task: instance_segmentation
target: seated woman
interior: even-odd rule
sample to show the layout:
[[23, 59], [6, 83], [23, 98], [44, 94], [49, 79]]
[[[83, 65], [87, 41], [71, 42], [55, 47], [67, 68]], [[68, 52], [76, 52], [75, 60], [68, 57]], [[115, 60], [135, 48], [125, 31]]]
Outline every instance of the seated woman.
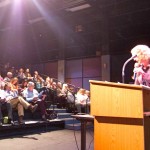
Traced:
[[17, 92], [18, 92], [19, 87], [18, 84], [18, 79], [19, 78], [15, 77], [11, 79], [10, 82], [12, 86], [12, 91]]
[[37, 71], [35, 71], [34, 73], [33, 80], [34, 84], [35, 82], [35, 89], [39, 92], [42, 87], [43, 87], [45, 82], [43, 78], [39, 75]]
[[29, 69], [28, 67], [25, 71], [25, 75], [26, 79], [31, 80], [34, 78], [32, 77]]
[[19, 123], [20, 124], [24, 124], [23, 120], [24, 112], [24, 108], [27, 109], [31, 110], [32, 113], [36, 110], [37, 106], [37, 105], [34, 106], [25, 101], [21, 96], [18, 96], [17, 92], [13, 90], [12, 91], [12, 87], [11, 83], [7, 83], [4, 88], [5, 92], [6, 101], [10, 103], [12, 107], [13, 108], [17, 108], [18, 112], [19, 120], [18, 119]]
[[18, 89], [18, 94], [22, 96], [22, 92], [27, 88], [28, 80], [29, 79], [24, 79], [20, 85]]
[[40, 95], [36, 89], [34, 89], [35, 86], [33, 82], [28, 82], [27, 89], [26, 88], [23, 92], [23, 96], [26, 100], [28, 102], [34, 104], [32, 105], [37, 104], [38, 104], [39, 107], [41, 112], [42, 119], [43, 121], [47, 121], [46, 116], [47, 115], [48, 115], [46, 111], [45, 102], [46, 95], [41, 93]]
[[90, 105], [88, 96], [87, 95], [85, 92], [86, 92], [86, 90], [81, 88], [81, 90], [80, 88], [76, 95], [76, 106], [79, 113], [82, 113], [82, 108], [86, 109], [85, 110], [85, 113], [89, 113], [89, 105]]

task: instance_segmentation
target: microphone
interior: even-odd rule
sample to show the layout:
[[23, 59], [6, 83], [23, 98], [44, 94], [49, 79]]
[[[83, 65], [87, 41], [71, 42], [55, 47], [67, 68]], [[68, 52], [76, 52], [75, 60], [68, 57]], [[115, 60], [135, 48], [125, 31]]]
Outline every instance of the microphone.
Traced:
[[122, 83], [125, 83], [125, 78], [124, 80], [125, 74], [125, 68], [128, 63], [129, 62], [133, 59], [137, 57], [137, 55], [134, 55], [128, 59], [124, 64], [122, 68]]
[[137, 55], [134, 55], [127, 60], [131, 60], [137, 57]]

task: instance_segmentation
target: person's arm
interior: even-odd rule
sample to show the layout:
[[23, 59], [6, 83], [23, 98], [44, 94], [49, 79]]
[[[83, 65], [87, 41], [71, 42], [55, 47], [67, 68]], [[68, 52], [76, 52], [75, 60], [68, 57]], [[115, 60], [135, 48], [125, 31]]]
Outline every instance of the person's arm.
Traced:
[[4, 91], [0, 91], [0, 102], [5, 102], [6, 100], [6, 96]]
[[142, 75], [143, 79], [148, 80], [150, 80], [150, 72], [146, 72], [148, 73], [143, 73]]

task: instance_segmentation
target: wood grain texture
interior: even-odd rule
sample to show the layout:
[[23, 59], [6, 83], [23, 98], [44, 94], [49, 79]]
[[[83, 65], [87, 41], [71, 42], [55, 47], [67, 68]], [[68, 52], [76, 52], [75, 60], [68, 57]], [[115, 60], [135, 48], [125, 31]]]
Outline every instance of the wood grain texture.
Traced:
[[128, 119], [130, 120], [123, 118], [116, 118], [102, 117], [104, 118], [99, 117], [94, 120], [94, 144], [95, 150], [144, 150], [144, 132], [142, 123], [143, 123], [142, 119], [137, 121], [139, 122], [137, 123], [136, 121], [138, 120], [134, 119]]
[[145, 111], [150, 111], [150, 88], [148, 88], [141, 86], [130, 85], [124, 84], [120, 84], [108, 82], [96, 81], [90, 81], [91, 99], [91, 115], [95, 116], [94, 119], [94, 144], [95, 150], [150, 150], [150, 117], [145, 116], [143, 115]]
[[143, 118], [143, 97], [142, 88], [137, 88], [137, 86], [130, 88], [130, 86], [124, 86], [124, 87], [120, 84], [116, 84], [115, 86], [111, 84], [105, 83], [107, 84], [97, 84], [91, 83], [90, 89], [91, 91], [91, 114], [94, 115], [104, 116], [121, 117], [139, 118]]

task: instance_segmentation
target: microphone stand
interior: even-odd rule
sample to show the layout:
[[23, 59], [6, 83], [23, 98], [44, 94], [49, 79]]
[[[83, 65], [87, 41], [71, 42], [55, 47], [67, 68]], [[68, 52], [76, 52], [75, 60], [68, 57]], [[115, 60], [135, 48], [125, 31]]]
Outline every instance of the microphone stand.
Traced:
[[137, 55], [133, 56], [127, 60], [124, 64], [122, 68], [122, 83], [125, 83], [125, 68], [128, 63], [134, 58], [137, 57], [135, 56]]

